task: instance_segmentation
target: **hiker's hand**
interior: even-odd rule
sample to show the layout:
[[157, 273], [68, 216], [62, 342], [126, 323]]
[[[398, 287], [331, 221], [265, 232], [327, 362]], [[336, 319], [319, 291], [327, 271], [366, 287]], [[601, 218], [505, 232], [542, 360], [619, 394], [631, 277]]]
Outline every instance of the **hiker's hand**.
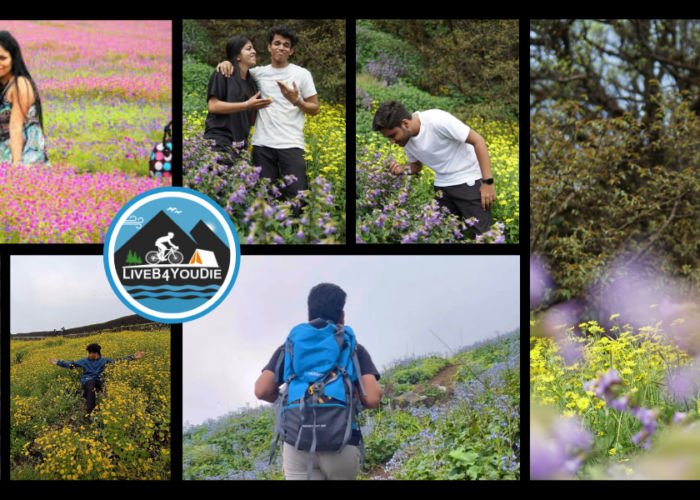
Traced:
[[55, 358], [50, 358], [49, 361], [51, 364], [56, 365], [57, 365], [57, 359]]
[[137, 359], [138, 359], [144, 356], [145, 352], [143, 351], [139, 351], [134, 354], [134, 358]]
[[486, 184], [482, 183], [480, 188], [481, 196], [482, 209], [484, 210], [488, 208], [494, 202], [495, 198], [495, 188], [493, 184]]
[[259, 98], [261, 91], [259, 91], [247, 101], [246, 100], [247, 109], [252, 110], [256, 110], [261, 109], [267, 107], [272, 103], [272, 99], [266, 98], [268, 99], [263, 99]]
[[224, 76], [226, 77], [230, 77], [234, 72], [234, 67], [231, 62], [227, 60], [222, 62], [217, 65], [216, 71], [220, 73]]
[[288, 87], [283, 83], [277, 80], [277, 83], [284, 97], [288, 99], [292, 104], [296, 105], [299, 99], [299, 91], [296, 85], [296, 82], [292, 82], [293, 88]]

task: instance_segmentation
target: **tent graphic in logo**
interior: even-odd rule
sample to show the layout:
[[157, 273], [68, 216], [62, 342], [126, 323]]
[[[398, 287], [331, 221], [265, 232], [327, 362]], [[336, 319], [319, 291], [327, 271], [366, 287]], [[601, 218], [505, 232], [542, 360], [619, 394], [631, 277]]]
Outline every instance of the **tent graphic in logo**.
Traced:
[[191, 265], [199, 265], [207, 267], [218, 267], [215, 253], [211, 251], [199, 249], [196, 249], [189, 263]]
[[[239, 262], [239, 249], [237, 236], [229, 218], [222, 209], [208, 198], [191, 190], [182, 188], [159, 188], [145, 194], [156, 192], [153, 199], [143, 201], [141, 196], [133, 200], [116, 216], [105, 243], [105, 264], [112, 287], [125, 304], [143, 316], [167, 322], [181, 322], [203, 315], [217, 305], [229, 291], [235, 279]], [[130, 221], [136, 219], [144, 221], [137, 226], [119, 221]]]

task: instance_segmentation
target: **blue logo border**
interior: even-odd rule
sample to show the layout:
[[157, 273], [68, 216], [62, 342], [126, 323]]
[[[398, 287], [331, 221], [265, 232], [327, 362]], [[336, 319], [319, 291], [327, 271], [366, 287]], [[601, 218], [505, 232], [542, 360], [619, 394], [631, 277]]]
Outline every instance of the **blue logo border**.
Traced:
[[[181, 187], [161, 187], [152, 189], [138, 195], [125, 204], [114, 217], [106, 234], [103, 244], [103, 263], [110, 286], [120, 300], [131, 310], [143, 317], [158, 322], [174, 324], [187, 322], [206, 315], [219, 305], [228, 295], [236, 280], [239, 271], [241, 256], [238, 234], [229, 216], [218, 203], [216, 203], [210, 198], [192, 189]], [[228, 224], [232, 234], [235, 246], [235, 264], [233, 273], [229, 284], [219, 299], [204, 310], [194, 315], [176, 319], [170, 318], [164, 318], [147, 314], [136, 308], [123, 297], [116, 287], [109, 265], [109, 250], [111, 238], [116, 224], [129, 209], [133, 205], [154, 194], [164, 192], [172, 192], [185, 193], [199, 198], [204, 201], [207, 205], [215, 208]]]

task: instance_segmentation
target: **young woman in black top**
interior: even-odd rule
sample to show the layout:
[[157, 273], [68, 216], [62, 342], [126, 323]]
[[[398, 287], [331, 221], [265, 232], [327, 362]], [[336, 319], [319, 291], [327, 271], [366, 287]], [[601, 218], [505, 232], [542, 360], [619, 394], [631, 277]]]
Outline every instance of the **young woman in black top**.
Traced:
[[234, 66], [234, 74], [228, 78], [215, 71], [211, 75], [208, 88], [208, 113], [206, 121], [204, 138], [215, 141], [214, 150], [223, 154], [219, 161], [231, 165], [241, 150], [245, 149], [251, 127], [254, 123], [256, 111], [270, 105], [271, 99], [260, 99], [260, 93], [254, 80], [248, 70], [256, 64], [256, 54], [251, 41], [248, 37], [237, 35], [228, 40], [226, 48], [227, 58]]

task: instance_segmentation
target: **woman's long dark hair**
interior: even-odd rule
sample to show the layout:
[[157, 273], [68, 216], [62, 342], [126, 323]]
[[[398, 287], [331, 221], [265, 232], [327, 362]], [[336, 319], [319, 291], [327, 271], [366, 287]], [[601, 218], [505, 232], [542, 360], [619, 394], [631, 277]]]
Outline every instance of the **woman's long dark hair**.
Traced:
[[29, 72], [23, 59], [19, 45], [15, 38], [7, 31], [2, 30], [0, 33], [0, 46], [9, 53], [12, 59], [12, 66], [11, 71], [13, 75], [18, 94], [20, 89], [16, 82], [18, 77], [25, 77], [30, 83], [35, 95], [35, 104], [40, 124], [43, 130], [43, 118], [39, 94], [35, 84]]
[[247, 75], [247, 79], [244, 80], [241, 76], [241, 71], [236, 58], [241, 52], [243, 48], [251, 39], [242, 35], [238, 35], [228, 39], [226, 46], [226, 58], [231, 62], [234, 67], [234, 73], [233, 77], [240, 87], [245, 98], [248, 99], [257, 93], [258, 89], [256, 82], [249, 71]]

